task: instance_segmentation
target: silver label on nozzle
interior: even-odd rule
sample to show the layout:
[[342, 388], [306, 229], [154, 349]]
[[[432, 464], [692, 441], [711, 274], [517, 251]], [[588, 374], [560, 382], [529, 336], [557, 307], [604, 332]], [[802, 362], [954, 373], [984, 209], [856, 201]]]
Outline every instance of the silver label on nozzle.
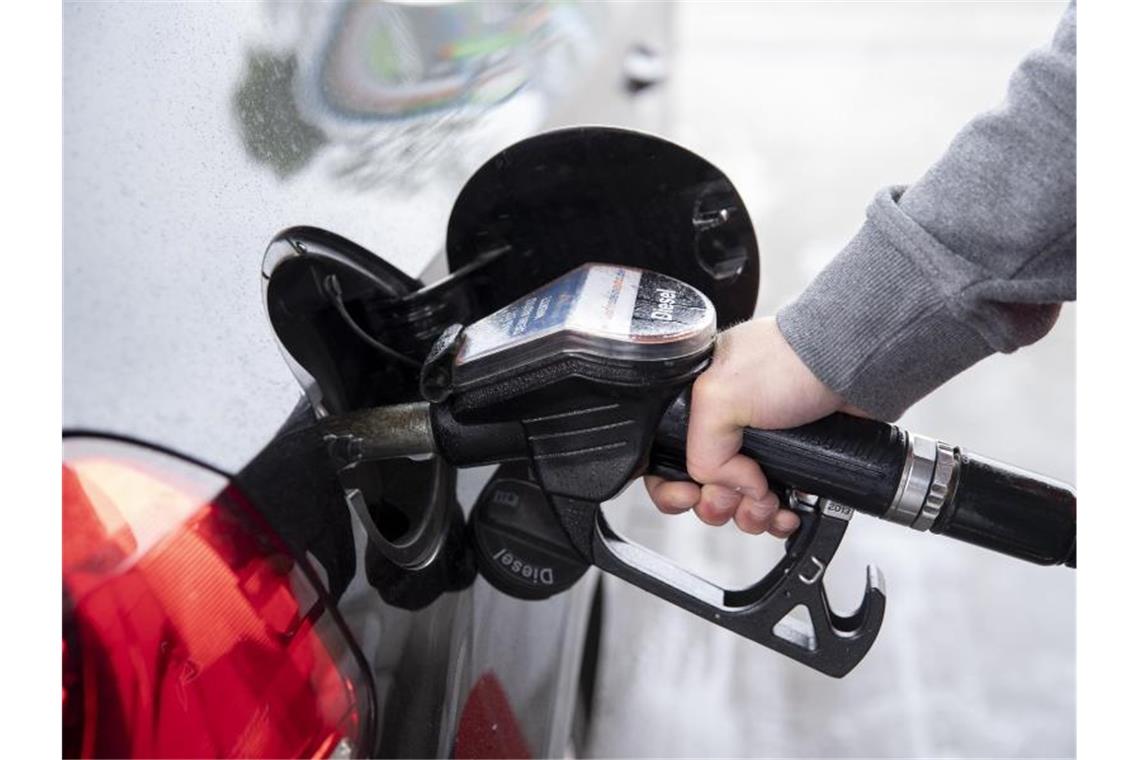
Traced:
[[678, 335], [709, 325], [712, 320], [708, 301], [699, 291], [673, 278], [653, 272], [646, 271], [641, 278], [629, 330], [633, 339], [643, 342], [651, 342], [675, 339]]
[[557, 331], [569, 323], [582, 294], [583, 287], [590, 270], [583, 266], [555, 280], [522, 299], [511, 304], [467, 327], [464, 333], [464, 342], [456, 361], [457, 365], [476, 360], [490, 354], [505, 350], [534, 338]]
[[850, 521], [853, 517], [854, 511], [852, 508], [837, 502], [828, 499], [820, 500], [820, 510], [823, 514], [846, 521]]
[[631, 336], [635, 334], [632, 328], [643, 272], [639, 270], [614, 266], [596, 265], [589, 269], [579, 302], [574, 314], [576, 326], [587, 331], [616, 336]]
[[470, 369], [480, 375], [497, 372], [498, 358], [510, 353], [513, 362], [538, 360], [559, 351], [585, 352], [604, 358], [641, 361], [678, 359], [708, 349], [715, 335], [715, 312], [710, 301], [698, 290], [674, 278], [634, 268], [608, 264], [586, 264], [464, 329], [463, 343], [454, 363], [457, 370]]

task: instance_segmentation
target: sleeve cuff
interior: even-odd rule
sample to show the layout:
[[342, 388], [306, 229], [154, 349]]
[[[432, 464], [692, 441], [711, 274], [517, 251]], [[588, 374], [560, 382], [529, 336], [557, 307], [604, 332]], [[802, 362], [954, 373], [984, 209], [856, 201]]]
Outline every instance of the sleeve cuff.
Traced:
[[[914, 247], [915, 224], [896, 206], [901, 187], [882, 193], [871, 206], [867, 223], [843, 250], [796, 300], [777, 312], [777, 325], [799, 357], [823, 383], [852, 404], [881, 419], [896, 420], [909, 406], [952, 377], [995, 351], [987, 340], [956, 314], [947, 293], [961, 284], [935, 281], [917, 261], [901, 251]], [[899, 235], [907, 235], [906, 246], [895, 245]]]

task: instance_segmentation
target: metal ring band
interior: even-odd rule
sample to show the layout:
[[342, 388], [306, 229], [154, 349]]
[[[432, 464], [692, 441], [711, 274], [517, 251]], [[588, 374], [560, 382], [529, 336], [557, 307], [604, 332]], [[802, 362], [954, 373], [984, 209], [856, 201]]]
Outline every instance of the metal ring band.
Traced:
[[893, 503], [882, 518], [911, 527], [920, 515], [933, 478], [937, 454], [936, 440], [908, 433], [907, 452], [903, 473]]
[[948, 494], [950, 482], [956, 466], [956, 459], [953, 447], [938, 440], [936, 457], [933, 476], [928, 493], [918, 516], [911, 527], [917, 530], [927, 531], [939, 515]]

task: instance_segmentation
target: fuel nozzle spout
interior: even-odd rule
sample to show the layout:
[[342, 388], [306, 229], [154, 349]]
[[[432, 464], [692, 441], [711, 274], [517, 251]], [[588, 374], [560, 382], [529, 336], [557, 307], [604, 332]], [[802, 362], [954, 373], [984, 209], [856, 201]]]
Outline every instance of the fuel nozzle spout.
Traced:
[[435, 452], [436, 446], [432, 430], [430, 405], [425, 401], [376, 407], [326, 418], [319, 423], [323, 441], [334, 461], [342, 468], [366, 461], [429, 455]]

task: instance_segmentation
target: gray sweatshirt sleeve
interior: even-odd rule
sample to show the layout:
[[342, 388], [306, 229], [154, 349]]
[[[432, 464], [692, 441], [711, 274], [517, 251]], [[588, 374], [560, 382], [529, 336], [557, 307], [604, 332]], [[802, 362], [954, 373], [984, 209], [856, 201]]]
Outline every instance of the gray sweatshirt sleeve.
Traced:
[[1042, 338], [1054, 324], [1062, 302], [1076, 298], [1075, 120], [1076, 80], [1075, 6], [1068, 6], [1050, 46], [1030, 54], [1013, 73], [1004, 104], [973, 119], [955, 138], [944, 155], [912, 187], [889, 187], [874, 197], [861, 230], [796, 300], [781, 309], [776, 318], [783, 335], [815, 375], [847, 401], [882, 419], [895, 419], [923, 395], [995, 351], [1009, 352]]

